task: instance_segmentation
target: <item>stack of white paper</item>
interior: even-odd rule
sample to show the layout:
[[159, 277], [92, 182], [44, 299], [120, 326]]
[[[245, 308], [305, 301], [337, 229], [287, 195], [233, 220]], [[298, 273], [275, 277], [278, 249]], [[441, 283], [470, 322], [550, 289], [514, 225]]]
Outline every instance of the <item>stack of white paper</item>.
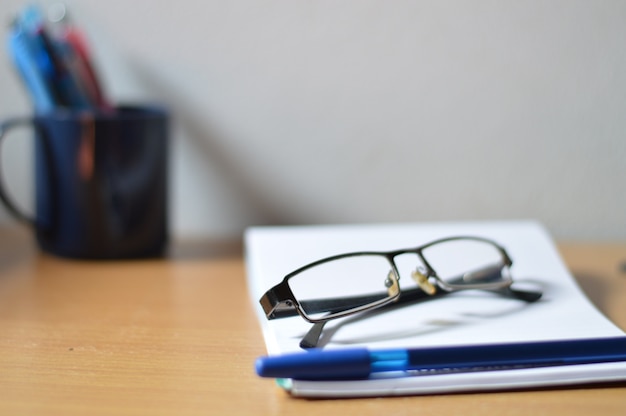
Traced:
[[[528, 282], [540, 286], [544, 294], [541, 300], [529, 304], [483, 292], [459, 292], [430, 302], [418, 303], [362, 319], [340, 319], [327, 323], [321, 339], [324, 348], [349, 348], [364, 346], [372, 349], [462, 345], [610, 337], [625, 335], [589, 302], [563, 263], [550, 237], [540, 224], [530, 221], [487, 222], [281, 227], [254, 227], [247, 230], [245, 236], [247, 275], [250, 294], [261, 324], [269, 355], [300, 351], [299, 342], [311, 325], [298, 316], [267, 321], [258, 301], [267, 290], [281, 281], [286, 274], [301, 266], [321, 258], [346, 252], [374, 250], [391, 250], [418, 246], [438, 238], [461, 235], [471, 235], [489, 238], [503, 245], [513, 260], [512, 275], [517, 283]], [[281, 380], [281, 385], [296, 396], [325, 397], [396, 395], [491, 390], [626, 380], [626, 362], [457, 373], [420, 375], [352, 381], [317, 381]]]

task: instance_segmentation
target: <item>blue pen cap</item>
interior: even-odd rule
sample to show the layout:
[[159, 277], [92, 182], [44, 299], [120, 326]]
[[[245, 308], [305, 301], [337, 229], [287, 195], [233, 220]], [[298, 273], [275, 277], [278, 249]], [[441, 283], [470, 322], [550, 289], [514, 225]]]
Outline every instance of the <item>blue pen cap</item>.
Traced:
[[367, 349], [331, 350], [318, 350], [309, 350], [305, 353], [296, 353], [277, 356], [261, 357], [256, 360], [255, 367], [258, 375], [264, 377], [301, 379], [299, 380], [361, 379], [369, 377], [371, 369], [370, 355]]

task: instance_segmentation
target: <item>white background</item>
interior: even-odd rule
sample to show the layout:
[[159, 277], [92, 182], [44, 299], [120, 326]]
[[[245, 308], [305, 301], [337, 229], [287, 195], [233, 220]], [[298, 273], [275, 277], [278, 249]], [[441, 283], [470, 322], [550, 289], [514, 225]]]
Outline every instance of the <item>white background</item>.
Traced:
[[[107, 90], [114, 101], [157, 101], [169, 105], [173, 114], [171, 165], [171, 227], [177, 236], [239, 237], [245, 226], [256, 224], [326, 223], [528, 218], [539, 219], [558, 239], [626, 240], [626, 1], [518, 1], [228, 0], [149, 1], [145, 0], [68, 0], [73, 18], [86, 32]], [[28, 134], [21, 134], [3, 145], [2, 169], [16, 197], [24, 207], [32, 204]], [[29, 113], [30, 104], [3, 47], [0, 51], [0, 117]], [[25, 2], [2, 0], [0, 21], [7, 23]], [[13, 221], [0, 206], [0, 223]]]

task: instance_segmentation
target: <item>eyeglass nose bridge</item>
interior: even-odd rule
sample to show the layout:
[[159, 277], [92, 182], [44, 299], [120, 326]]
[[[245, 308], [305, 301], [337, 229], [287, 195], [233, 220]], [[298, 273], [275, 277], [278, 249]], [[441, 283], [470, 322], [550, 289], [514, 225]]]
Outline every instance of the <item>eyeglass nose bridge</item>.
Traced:
[[[397, 267], [399, 267], [399, 258], [405, 255], [409, 255], [405, 260], [409, 263], [404, 263], [404, 270], [412, 269], [410, 273], [411, 278], [423, 292], [430, 296], [437, 294], [438, 290], [437, 284], [432, 282], [430, 278], [435, 276], [435, 273], [432, 267], [424, 256], [419, 248], [417, 249], [401, 250], [393, 253], [393, 264]], [[417, 261], [417, 266], [412, 266], [416, 264], [416, 259]], [[417, 259], [414, 256], [417, 256]]]

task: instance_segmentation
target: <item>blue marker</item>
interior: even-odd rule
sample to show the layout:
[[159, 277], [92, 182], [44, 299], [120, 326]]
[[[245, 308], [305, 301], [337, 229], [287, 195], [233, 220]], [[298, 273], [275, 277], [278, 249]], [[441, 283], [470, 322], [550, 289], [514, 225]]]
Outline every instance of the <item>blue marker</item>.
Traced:
[[256, 370], [259, 377], [288, 378], [304, 380], [347, 380], [368, 378], [372, 373], [441, 370], [467, 371], [552, 366], [626, 361], [626, 337], [609, 338], [482, 345], [472, 346], [378, 350], [358, 349], [316, 350], [259, 358], [256, 362]]

